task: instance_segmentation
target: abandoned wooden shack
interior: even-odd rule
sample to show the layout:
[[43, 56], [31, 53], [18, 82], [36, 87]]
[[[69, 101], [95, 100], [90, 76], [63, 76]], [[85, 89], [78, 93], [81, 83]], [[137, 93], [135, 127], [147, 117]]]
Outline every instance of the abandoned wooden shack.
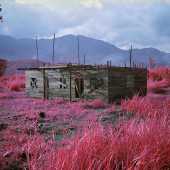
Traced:
[[60, 97], [74, 101], [81, 99], [94, 99], [98, 98], [110, 103], [118, 101], [123, 98], [127, 98], [131, 97], [135, 94], [142, 95], [146, 95], [147, 91], [147, 68], [134, 68], [122, 67], [104, 66], [82, 65], [76, 65], [68, 64], [66, 65], [62, 65], [46, 66], [34, 68], [29, 68], [25, 69], [26, 77], [26, 92], [28, 96], [39, 98], [50, 99]]

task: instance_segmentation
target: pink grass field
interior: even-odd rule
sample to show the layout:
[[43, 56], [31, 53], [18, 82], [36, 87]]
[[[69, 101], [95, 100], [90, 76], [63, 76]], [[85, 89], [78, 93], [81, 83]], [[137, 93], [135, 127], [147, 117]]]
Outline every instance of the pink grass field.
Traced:
[[120, 107], [114, 104], [107, 104], [98, 99], [91, 101], [82, 101], [71, 103], [62, 99], [49, 100], [33, 99], [26, 96], [24, 91], [25, 85], [25, 80], [24, 75], [17, 75], [0, 77], [0, 169], [5, 170], [99, 170], [166, 170], [170, 169], [170, 68], [162, 68], [149, 69], [148, 80], [148, 95], [145, 97], [134, 96], [131, 100], [122, 100]]

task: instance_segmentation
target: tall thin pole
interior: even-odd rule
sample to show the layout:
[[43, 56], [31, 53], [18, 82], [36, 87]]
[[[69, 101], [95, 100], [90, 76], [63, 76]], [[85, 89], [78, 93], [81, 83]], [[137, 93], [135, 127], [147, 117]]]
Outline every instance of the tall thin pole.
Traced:
[[79, 36], [77, 36], [77, 54], [78, 60], [78, 64], [80, 64], [80, 55], [79, 52], [80, 54], [80, 49]]
[[54, 64], [55, 60], [55, 35], [54, 33], [53, 42], [53, 51], [52, 60], [52, 64]]
[[72, 54], [72, 62], [70, 63], [74, 63], [75, 53], [74, 55], [75, 49], [75, 39], [73, 39]]
[[129, 53], [130, 52], [129, 56], [129, 60], [130, 68], [132, 67], [132, 52], [133, 48], [132, 50], [132, 44], [130, 49]]
[[83, 62], [85, 66], [86, 62], [86, 53], [84, 56], [84, 62]]
[[39, 52], [38, 41], [38, 37], [36, 35], [36, 58], [37, 66], [39, 66]]
[[69, 91], [70, 95], [69, 93], [70, 103], [72, 100], [72, 78], [71, 69], [69, 72], [70, 76], [69, 74], [69, 82], [70, 80], [69, 87]]

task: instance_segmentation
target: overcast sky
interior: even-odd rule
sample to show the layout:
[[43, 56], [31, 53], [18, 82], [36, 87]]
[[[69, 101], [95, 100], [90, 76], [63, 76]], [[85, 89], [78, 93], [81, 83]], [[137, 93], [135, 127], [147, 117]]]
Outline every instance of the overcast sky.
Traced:
[[80, 34], [107, 41], [121, 48], [128, 48], [131, 43], [137, 48], [146, 47], [155, 47], [162, 50], [170, 52], [170, 0], [0, 0], [3, 10], [4, 22], [0, 24], [0, 34], [7, 35], [11, 35], [18, 38], [33, 37], [37, 35], [41, 37], [50, 37], [55, 32], [59, 36], [67, 34]]

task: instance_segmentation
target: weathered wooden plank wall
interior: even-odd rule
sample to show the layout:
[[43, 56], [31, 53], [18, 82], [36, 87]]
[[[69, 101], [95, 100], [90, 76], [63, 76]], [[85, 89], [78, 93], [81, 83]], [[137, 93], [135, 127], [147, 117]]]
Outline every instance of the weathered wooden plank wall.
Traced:
[[108, 71], [106, 70], [87, 70], [85, 71], [84, 82], [85, 80], [84, 87], [84, 98], [87, 99], [93, 99], [98, 98], [103, 100], [108, 101]]
[[[67, 69], [54, 69], [50, 70], [46, 69], [43, 75], [43, 70], [26, 70], [26, 91], [28, 95], [32, 97], [43, 98], [44, 96], [44, 90], [47, 95], [49, 99], [60, 97], [73, 100], [78, 100], [79, 98], [76, 98], [76, 79], [82, 79], [84, 87], [83, 88], [83, 92], [80, 98], [91, 99], [99, 98], [108, 102], [113, 102], [111, 101], [119, 100], [122, 98], [131, 97], [137, 93], [145, 95], [147, 91], [147, 70], [145, 69], [116, 68], [102, 69], [75, 70]], [[45, 73], [45, 78], [43, 77]], [[45, 80], [45, 85], [44, 83]], [[70, 88], [71, 85], [71, 90]]]
[[49, 98], [61, 97], [64, 98], [69, 98], [69, 80], [70, 82], [69, 76], [69, 72], [68, 72], [61, 70], [46, 70], [46, 74], [48, 79], [49, 84], [48, 91]]
[[43, 82], [43, 73], [42, 71], [34, 70], [28, 70], [30, 71], [26, 71], [26, 92], [28, 96], [39, 98], [43, 98], [44, 89]]
[[126, 98], [134, 96], [136, 94], [143, 95], [141, 94], [145, 95], [147, 91], [147, 70], [145, 69], [138, 69], [120, 68], [121, 69], [115, 68], [109, 70], [108, 81], [108, 92], [109, 102], [112, 102], [118, 100], [118, 101], [123, 98]]

